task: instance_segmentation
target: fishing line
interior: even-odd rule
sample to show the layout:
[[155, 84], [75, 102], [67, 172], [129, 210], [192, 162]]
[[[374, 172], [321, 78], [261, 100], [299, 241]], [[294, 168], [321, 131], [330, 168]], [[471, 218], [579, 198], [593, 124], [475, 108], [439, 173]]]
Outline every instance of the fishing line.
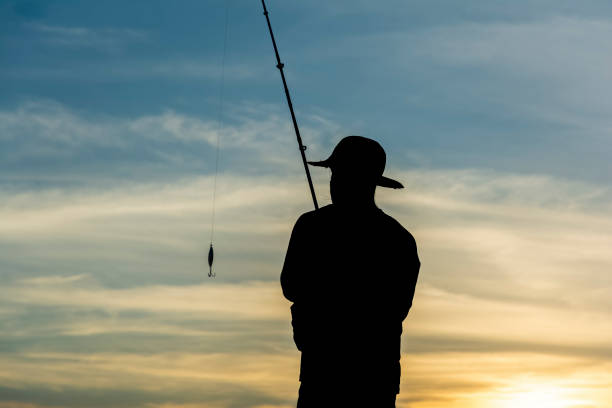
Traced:
[[224, 130], [223, 112], [224, 102], [225, 78], [225, 69], [227, 50], [227, 44], [229, 20], [229, 0], [225, 0], [225, 14], [224, 33], [223, 48], [221, 66], [221, 76], [217, 117], [217, 129], [215, 155], [215, 165], [212, 200], [211, 223], [210, 246], [208, 256], [209, 271], [208, 276], [214, 278], [217, 274], [212, 272], [212, 267], [214, 259], [214, 253], [213, 244], [215, 228], [216, 202], [216, 194], [219, 162], [220, 136]]

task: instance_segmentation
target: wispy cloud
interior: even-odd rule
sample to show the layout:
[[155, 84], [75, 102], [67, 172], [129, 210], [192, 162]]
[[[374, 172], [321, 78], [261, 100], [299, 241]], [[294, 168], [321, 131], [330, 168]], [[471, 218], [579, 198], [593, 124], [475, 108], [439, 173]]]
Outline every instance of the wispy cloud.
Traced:
[[98, 28], [71, 26], [64, 26], [50, 25], [38, 23], [29, 23], [25, 26], [40, 34], [40, 41], [55, 46], [77, 48], [94, 48], [109, 51], [116, 50], [130, 43], [146, 41], [149, 37], [145, 31], [128, 28]]
[[[96, 188], [29, 192], [2, 197], [2, 270], [7, 271], [1, 293], [3, 347], [12, 352], [2, 357], [2, 367], [8, 367], [3, 393], [18, 401], [44, 405], [42, 400], [59, 401], [71, 394], [98, 401], [101, 390], [116, 389], [119, 380], [133, 395], [132, 406], [145, 406], [150, 402], [167, 406], [197, 404], [227, 406], [291, 406], [295, 398], [298, 358], [291, 342], [288, 303], [281, 297], [278, 274], [292, 221], [310, 205], [301, 178], [292, 176], [245, 176], [224, 174], [219, 181], [216, 281], [205, 278], [210, 209], [206, 205], [212, 179], [185, 179], [177, 184], [123, 185], [107, 192]], [[555, 179], [474, 171], [410, 171], [389, 168], [408, 188], [403, 191], [380, 191], [378, 202], [416, 235], [423, 267], [414, 306], [405, 325], [403, 354], [404, 368], [400, 406], [436, 407], [451, 403], [459, 407], [512, 394], [528, 370], [531, 383], [554, 384], [577, 398], [597, 400], [597, 387], [608, 385], [605, 375], [612, 361], [607, 272], [611, 266], [609, 189]], [[150, 388], [162, 376], [165, 380], [164, 393]], [[224, 393], [224, 389], [243, 390], [243, 395]], [[588, 384], [580, 381], [590, 375]]]
[[[233, 171], [257, 168], [260, 172], [276, 168], [300, 167], [288, 165], [299, 159], [290, 122], [285, 112], [279, 112], [277, 107], [245, 103], [240, 105], [226, 106], [227, 114], [219, 123], [216, 113], [202, 117], [191, 116], [168, 109], [158, 114], [145, 115], [133, 118], [121, 118], [105, 116], [92, 116], [72, 110], [61, 104], [51, 101], [28, 101], [15, 109], [0, 111], [0, 166], [4, 167], [2, 178], [17, 179], [31, 177], [41, 179], [64, 176], [69, 180], [86, 173], [88, 182], [114, 175], [118, 172], [131, 173], [135, 179], [140, 173], [152, 178], [178, 174], [191, 175], [211, 172], [214, 164], [214, 154], [218, 139], [222, 154], [221, 170], [230, 165]], [[302, 132], [312, 141], [311, 152], [316, 155], [324, 135], [339, 134], [339, 126], [329, 119], [317, 114], [303, 114]]]
[[[612, 105], [606, 96], [612, 92], [610, 71], [605, 68], [612, 64], [609, 39], [612, 33], [612, 24], [607, 16], [595, 17], [562, 16], [546, 14], [537, 18], [471, 19], [467, 16], [450, 21], [430, 21], [426, 24], [397, 24], [317, 42], [305, 50], [306, 58], [318, 58], [353, 74], [350, 80], [362, 79], [376, 85], [370, 88], [360, 87], [358, 96], [373, 98], [365, 108], [393, 101], [403, 115], [389, 115], [389, 121], [396, 124], [387, 132], [412, 135], [401, 143], [421, 151], [424, 162], [462, 167], [475, 166], [533, 173], [546, 173], [568, 178], [604, 180], [610, 175], [608, 136], [612, 127]], [[371, 61], [388, 61], [384, 64], [372, 64]]]
[[[422, 244], [421, 256], [429, 271], [423, 275], [423, 283], [449, 294], [471, 298], [508, 302], [511, 307], [528, 304], [532, 307], [573, 307], [596, 312], [607, 305], [605, 272], [612, 261], [608, 252], [610, 232], [608, 190], [584, 184], [563, 182], [550, 179], [476, 172], [414, 172], [397, 172], [407, 187], [407, 192], [381, 192], [379, 202], [412, 230]], [[131, 269], [121, 285], [164, 284], [176, 280], [195, 283], [205, 268], [204, 249], [209, 230], [211, 177], [170, 184], [151, 184], [147, 186], [119, 186], [113, 190], [90, 190], [61, 193], [57, 190], [37, 193], [23, 193], [4, 198], [2, 239], [10, 245], [29, 249], [31, 256], [27, 261], [12, 260], [21, 269], [30, 263], [56, 270], [62, 262], [70, 262], [73, 273], [88, 273], [109, 283], [115, 279], [111, 272], [102, 272], [109, 264]], [[307, 195], [300, 177], [259, 176], [251, 177], [225, 174], [219, 178], [217, 236], [221, 253], [218, 266], [230, 281], [261, 279], [276, 281], [288, 232], [296, 214], [308, 208]], [[320, 175], [315, 175], [320, 186], [326, 181]], [[25, 296], [25, 292], [17, 297], [36, 299], [39, 295]], [[83, 257], [81, 261], [73, 256], [76, 249]], [[99, 299], [111, 299], [115, 296], [102, 294]], [[157, 267], [146, 272], [153, 260]], [[321, 194], [322, 202], [329, 200], [329, 196]], [[85, 292], [83, 298], [96, 299]]]
[[232, 63], [226, 66], [223, 73], [218, 63], [212, 62], [208, 59], [180, 57], [171, 56], [162, 60], [149, 58], [136, 60], [129, 57], [111, 61], [81, 62], [70, 61], [66, 63], [60, 62], [52, 66], [40, 66], [16, 67], [6, 66], [0, 69], [0, 75], [10, 79], [29, 80], [45, 80], [52, 81], [65, 80], [78, 81], [86, 83], [103, 83], [162, 80], [171, 82], [207, 80], [220, 82], [222, 77], [227, 81], [235, 81], [268, 80], [270, 76], [263, 74], [263, 67], [252, 64]]

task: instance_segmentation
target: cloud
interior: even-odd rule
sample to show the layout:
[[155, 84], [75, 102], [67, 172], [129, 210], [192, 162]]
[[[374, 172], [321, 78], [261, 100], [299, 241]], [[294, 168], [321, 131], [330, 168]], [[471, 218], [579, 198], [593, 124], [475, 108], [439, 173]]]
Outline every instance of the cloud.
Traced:
[[50, 25], [39, 23], [29, 23], [25, 26], [40, 34], [40, 41], [53, 46], [76, 48], [93, 48], [108, 51], [113, 51], [121, 48], [129, 43], [146, 41], [148, 36], [145, 31], [128, 28], [98, 28]]
[[278, 294], [279, 287], [269, 284], [254, 283], [242, 285], [225, 284], [178, 286], [145, 286], [127, 289], [80, 288], [72, 285], [61, 285], [54, 290], [52, 286], [30, 284], [19, 287], [13, 286], [12, 294], [6, 291], [4, 299], [13, 303], [21, 303], [29, 305], [48, 305], [82, 307], [86, 309], [100, 309], [106, 311], [126, 311], [169, 312], [197, 315], [205, 315], [212, 319], [259, 319], [282, 318], [286, 317], [285, 302]]
[[[0, 111], [0, 166], [3, 170], [2, 178], [19, 181], [25, 179], [43, 181], [52, 184], [54, 180], [77, 180], [81, 175], [86, 183], [106, 179], [138, 179], [144, 177], [158, 180], [179, 175], [210, 174], [214, 169], [214, 159], [217, 140], [223, 152], [221, 156], [221, 171], [228, 167], [235, 171], [265, 171], [282, 172], [285, 167], [300, 170], [296, 144], [288, 115], [279, 113], [276, 107], [248, 103], [226, 106], [226, 114], [221, 123], [212, 115], [197, 117], [184, 114], [169, 109], [159, 113], [130, 118], [95, 116], [72, 110], [61, 104], [51, 101], [28, 101], [15, 109]], [[314, 145], [312, 151], [317, 154], [317, 146], [324, 134], [338, 134], [338, 127], [333, 121], [318, 114], [304, 114], [302, 132], [308, 134]]]
[[[608, 67], [612, 62], [609, 41], [612, 25], [606, 16], [559, 15], [550, 11], [544, 14], [508, 16], [501, 12], [499, 18], [476, 18], [468, 12], [460, 17], [453, 13], [451, 21], [436, 16], [441, 12], [428, 6], [414, 12], [426, 14], [425, 20], [411, 24], [399, 18], [395, 24], [370, 24], [370, 29], [313, 42], [303, 50], [304, 60], [315, 59], [344, 73], [334, 83], [336, 92], [352, 102], [345, 113], [340, 103], [333, 107], [335, 113], [349, 118], [346, 126], [353, 126], [356, 116], [366, 123], [360, 126], [372, 134], [393, 135], [390, 140], [412, 152], [411, 160], [430, 167], [491, 168], [498, 171], [549, 174], [559, 177], [603, 182], [610, 174], [608, 136], [612, 127], [611, 116], [612, 106], [606, 96], [612, 92]], [[322, 86], [317, 92], [328, 93], [328, 88]], [[386, 111], [382, 114], [372, 106], [379, 106]]]
[[57, 407], [76, 408], [84, 406], [93, 407], [106, 407], [111, 406], [120, 408], [125, 407], [178, 406], [188, 405], [195, 406], [238, 408], [246, 408], [261, 404], [278, 407], [279, 398], [234, 384], [216, 384], [204, 384], [190, 389], [168, 390], [164, 388], [153, 390], [129, 389], [95, 387], [88, 388], [68, 387], [57, 389], [42, 386], [23, 389], [18, 388], [0, 387], [0, 394], [7, 401], [19, 407], [23, 404], [38, 407]]
[[[505, 90], [509, 81], [518, 84], [534, 83], [535, 88], [518, 90], [524, 96], [523, 103], [512, 106], [523, 115], [531, 115], [571, 126], [579, 126], [581, 130], [594, 130], [601, 127], [610, 128], [609, 113], [612, 106], [603, 96], [612, 76], [606, 67], [612, 60], [609, 56], [611, 48], [606, 39], [612, 35], [612, 22], [606, 19], [587, 19], [563, 17], [556, 17], [542, 21], [515, 23], [473, 23], [433, 29], [417, 39], [420, 51], [443, 63], [461, 67], [470, 67], [480, 70], [488, 69], [497, 74], [495, 80], [505, 81]], [[489, 93], [489, 97], [502, 104], [509, 94], [505, 92], [497, 94]], [[496, 89], [502, 88], [501, 82]]]
[[[447, 69], [454, 68], [455, 82], [428, 83], [431, 92], [439, 93], [446, 99], [434, 101], [437, 105], [451, 101], [455, 103], [463, 98], [481, 99], [474, 107], [480, 108], [487, 103], [496, 103], [495, 107], [511, 108], [516, 119], [525, 119], [525, 115], [574, 126], [579, 118], [582, 125], [597, 119], [596, 124], [610, 125], [607, 117], [612, 105], [604, 97], [612, 76], [606, 68], [611, 63], [609, 38], [612, 33], [612, 23], [609, 19], [554, 16], [548, 16], [541, 19], [516, 21], [461, 21], [440, 25], [432, 25], [416, 29], [400, 28], [341, 37], [332, 42], [328, 52], [342, 58], [358, 56], [376, 60], [390, 57], [402, 70], [402, 75], [410, 74], [422, 79], [431, 79], [424, 67], [436, 68], [429, 74], [447, 73]], [[374, 67], [377, 74], [383, 69], [388, 70], [388, 65]], [[446, 94], [440, 86], [448, 86]], [[453, 94], [460, 90], [462, 94]]]
[[94, 62], [88, 61], [71, 61], [67, 64], [63, 61], [59, 61], [51, 66], [6, 67], [0, 68], [0, 73], [7, 78], [15, 80], [37, 80], [58, 81], [67, 80], [93, 84], [118, 82], [127, 83], [134, 81], [155, 81], [162, 80], [171, 82], [207, 80], [220, 82], [223, 75], [224, 81], [248, 81], [256, 79], [266, 81], [268, 77], [262, 67], [254, 64], [232, 63], [227, 63], [222, 74], [219, 64], [212, 62], [208, 59], [204, 59], [176, 56], [169, 57], [162, 60], [152, 58], [135, 59], [128, 56], [119, 60], [102, 60]]
[[[292, 222], [300, 212], [309, 209], [308, 195], [300, 176], [248, 176], [223, 174], [218, 181], [216, 240], [218, 277], [229, 286], [201, 286], [207, 267], [205, 257], [210, 231], [211, 178], [187, 178], [167, 184], [124, 184], [111, 189], [29, 191], [3, 197], [1, 239], [5, 244], [5, 275], [18, 285], [5, 293], [12, 302], [122, 310], [181, 311], [237, 317], [283, 318], [282, 303], [243, 304], [261, 299], [278, 299], [278, 275]], [[470, 171], [397, 171], [393, 174], [406, 184], [406, 191], [380, 191], [379, 204], [406, 225], [416, 236], [423, 265], [422, 290], [431, 290], [427, 299], [440, 299], [427, 307], [459, 310], [463, 302], [467, 309], [448, 321], [464, 322], [472, 315], [474, 330], [479, 330], [480, 309], [489, 314], [499, 306], [499, 314], [513, 320], [531, 322], [523, 313], [538, 308], [538, 317], [551, 313], [550, 321], [563, 320], [562, 313], [568, 308], [592, 313], [580, 333], [601, 339], [587, 327], [599, 327], [610, 304], [606, 294], [610, 285], [606, 271], [612, 263], [610, 255], [609, 189], [582, 183], [572, 183], [549, 178]], [[256, 286], [235, 287], [231, 285], [252, 281], [271, 282], [271, 286]], [[542, 329], [542, 337], [548, 337], [546, 326], [526, 326], [525, 332]], [[322, 194], [321, 203], [329, 202], [329, 196]], [[318, 175], [318, 187], [326, 181]], [[102, 288], [87, 286], [97, 282]]]
[[398, 20], [405, 21], [404, 25], [417, 26], [426, 25], [446, 25], [459, 22], [474, 21], [497, 21], [538, 20], [555, 16], [565, 16], [598, 17], [606, 15], [611, 11], [609, 3], [602, 1], [594, 1], [578, 4], [570, 0], [543, 0], [536, 3], [523, 1], [508, 3], [494, 3], [478, 1], [467, 1], [449, 4], [443, 1], [419, 0], [408, 3], [398, 0], [386, 0], [383, 6], [377, 6], [365, 0], [345, 1], [327, 2], [316, 3], [311, 6], [318, 11], [336, 17], [344, 15], [350, 15], [354, 18], [364, 14], [375, 20], [379, 18], [392, 22]]
[[[311, 205], [301, 176], [225, 174], [219, 179], [216, 280], [205, 278], [210, 209], [204, 205], [210, 193], [211, 178], [184, 178], [168, 184], [125, 183], [107, 191], [98, 187], [23, 191], [1, 197], [3, 286], [0, 290], [2, 349], [0, 364], [6, 368], [0, 382], [12, 400], [39, 405], [74, 395], [81, 401], [97, 401], [100, 393], [131, 393], [132, 406], [200, 404], [206, 406], [292, 406], [297, 390], [298, 355], [292, 347], [288, 303], [281, 296], [278, 274], [292, 221]], [[546, 177], [465, 170], [403, 170], [391, 167], [388, 172], [406, 184], [405, 191], [379, 191], [378, 204], [405, 224], [416, 236], [423, 266], [412, 311], [404, 325], [403, 375], [400, 405], [467, 405], [475, 398], [497, 398], [531, 371], [531, 381], [552, 382], [587, 400], [599, 386], [605, 389], [611, 360], [609, 320], [610, 213], [608, 188]], [[163, 392], [158, 386], [163, 377]]]

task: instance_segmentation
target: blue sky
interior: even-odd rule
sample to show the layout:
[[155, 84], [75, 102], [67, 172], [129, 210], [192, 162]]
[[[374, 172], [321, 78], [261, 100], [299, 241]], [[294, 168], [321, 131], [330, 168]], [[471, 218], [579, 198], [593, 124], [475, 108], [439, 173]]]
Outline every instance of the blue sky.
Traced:
[[[289, 407], [296, 400], [298, 355], [291, 342], [288, 304], [282, 297], [277, 279], [293, 221], [311, 204], [264, 16], [259, 1], [23, 1], [0, 1], [0, 407]], [[415, 234], [423, 267], [413, 309], [405, 324], [402, 391], [398, 407], [506, 408], [545, 392], [552, 408], [593, 408], [609, 400], [610, 346], [611, 188], [612, 3], [602, 1], [274, 1], [268, 5], [309, 159], [323, 159], [343, 135], [358, 134], [378, 139], [387, 151], [387, 174], [405, 184], [403, 191], [378, 191], [377, 203]], [[221, 141], [215, 238], [217, 279], [206, 278], [216, 137]], [[320, 203], [330, 203], [327, 170], [312, 169]], [[226, 4], [229, 14], [223, 109], [220, 116], [221, 69]]]
[[[606, 116], [610, 46], [605, 18], [611, 11], [607, 2], [523, 2], [485, 4], [477, 1], [453, 5], [449, 2], [392, 2], [374, 6], [364, 2], [344, 2], [270, 5], [272, 19], [301, 123], [311, 114], [320, 115], [341, 127], [326, 139], [336, 139], [343, 133], [367, 134], [380, 139], [388, 147], [391, 165], [487, 169], [551, 175], [602, 182], [609, 178], [609, 145], [605, 143], [609, 124]], [[30, 101], [54, 102], [80, 116], [110, 122], [133, 117], [159, 114], [171, 110], [202, 120], [217, 120], [225, 9], [223, 2], [182, 2], [178, 5], [160, 2], [56, 2], [3, 2], [2, 27], [3, 90], [0, 105], [12, 110]], [[269, 106], [284, 115], [283, 96], [261, 10], [252, 2], [232, 1], [230, 7], [225, 98], [227, 106]], [[146, 146], [145, 141], [135, 141], [131, 151], [104, 150], [91, 153], [108, 163], [147, 159], [147, 150], [166, 147], [185, 155], [181, 146]], [[159, 173], [205, 171], [169, 165], [159, 167]], [[11, 144], [2, 147], [5, 155], [15, 150]], [[236, 121], [231, 112], [223, 118], [228, 123]], [[83, 163], [64, 163], [82, 169]], [[223, 158], [233, 165], [230, 153]], [[208, 154], [202, 146], [197, 155]]]

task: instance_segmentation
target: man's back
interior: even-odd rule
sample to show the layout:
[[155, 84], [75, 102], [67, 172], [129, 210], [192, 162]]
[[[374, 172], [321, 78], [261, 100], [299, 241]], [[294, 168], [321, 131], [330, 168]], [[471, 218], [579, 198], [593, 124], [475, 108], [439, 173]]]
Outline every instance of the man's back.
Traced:
[[300, 379], [303, 383], [341, 388], [347, 384], [367, 384], [397, 393], [399, 385], [399, 364], [402, 323], [410, 308], [420, 265], [413, 236], [396, 221], [374, 206], [357, 210], [331, 205], [303, 214], [294, 227], [281, 277], [284, 296], [295, 304], [291, 308], [295, 342], [302, 355]]

